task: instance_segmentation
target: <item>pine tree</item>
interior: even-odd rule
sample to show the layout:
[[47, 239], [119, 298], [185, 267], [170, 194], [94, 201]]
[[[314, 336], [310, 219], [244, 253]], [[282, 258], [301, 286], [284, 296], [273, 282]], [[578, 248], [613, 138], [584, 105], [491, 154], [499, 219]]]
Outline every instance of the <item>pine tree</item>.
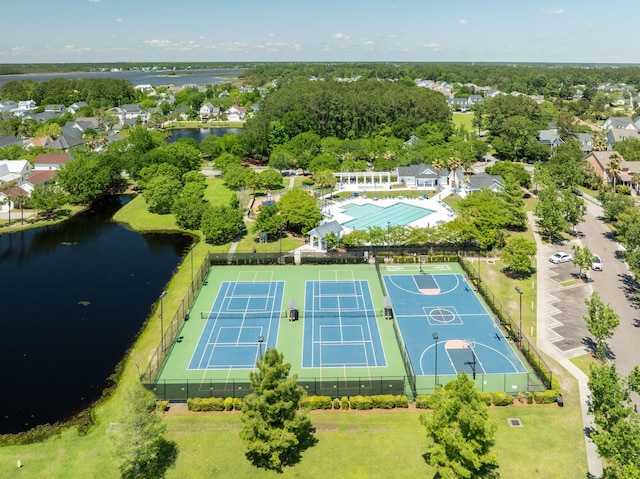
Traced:
[[252, 463], [259, 467], [281, 471], [283, 466], [290, 465], [298, 460], [300, 452], [313, 442], [310, 432], [311, 423], [306, 412], [299, 409], [300, 402], [307, 394], [297, 383], [297, 375], [289, 376], [291, 365], [283, 362], [283, 355], [275, 349], [268, 349], [257, 363], [258, 370], [249, 374], [253, 392], [245, 397], [242, 408], [242, 418], [243, 426], [240, 432], [240, 437], [247, 450], [247, 456]]
[[498, 462], [496, 456], [490, 451], [494, 444], [495, 424], [489, 422], [487, 407], [473, 383], [465, 373], [461, 373], [456, 380], [447, 384], [444, 389], [437, 389], [435, 393], [440, 396], [436, 399], [433, 413], [421, 415], [420, 421], [427, 429], [427, 438], [426, 457], [428, 462], [437, 469], [436, 477], [444, 479], [473, 478], [489, 478], [498, 477]]

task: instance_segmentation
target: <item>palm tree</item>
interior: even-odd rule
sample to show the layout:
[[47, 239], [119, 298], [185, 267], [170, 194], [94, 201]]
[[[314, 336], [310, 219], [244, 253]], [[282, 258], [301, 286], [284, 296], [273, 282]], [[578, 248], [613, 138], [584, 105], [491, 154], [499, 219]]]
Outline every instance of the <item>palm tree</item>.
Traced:
[[613, 180], [613, 192], [616, 193], [616, 182], [620, 169], [621, 157], [616, 153], [610, 154], [608, 169], [609, 175]]

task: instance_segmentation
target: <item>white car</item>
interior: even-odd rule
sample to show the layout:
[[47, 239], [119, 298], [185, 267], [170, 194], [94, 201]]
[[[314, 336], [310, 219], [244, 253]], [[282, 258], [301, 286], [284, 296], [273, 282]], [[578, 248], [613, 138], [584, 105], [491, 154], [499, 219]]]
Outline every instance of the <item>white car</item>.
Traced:
[[601, 259], [598, 255], [594, 255], [594, 260], [592, 264], [592, 270], [597, 271], [602, 271], [603, 269], [603, 264]]
[[568, 253], [564, 252], [558, 252], [554, 254], [549, 258], [549, 261], [555, 264], [563, 263], [572, 261], [572, 255]]

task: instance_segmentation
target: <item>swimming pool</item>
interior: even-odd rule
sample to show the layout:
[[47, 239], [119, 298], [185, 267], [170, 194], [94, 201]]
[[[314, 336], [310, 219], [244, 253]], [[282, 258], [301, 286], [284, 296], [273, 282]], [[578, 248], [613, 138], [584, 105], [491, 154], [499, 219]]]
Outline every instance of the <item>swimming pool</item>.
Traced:
[[434, 211], [429, 209], [405, 203], [398, 202], [386, 207], [368, 203], [364, 204], [349, 204], [341, 208], [343, 213], [354, 218], [344, 223], [343, 226], [353, 230], [366, 230], [371, 227], [404, 226], [434, 213]]

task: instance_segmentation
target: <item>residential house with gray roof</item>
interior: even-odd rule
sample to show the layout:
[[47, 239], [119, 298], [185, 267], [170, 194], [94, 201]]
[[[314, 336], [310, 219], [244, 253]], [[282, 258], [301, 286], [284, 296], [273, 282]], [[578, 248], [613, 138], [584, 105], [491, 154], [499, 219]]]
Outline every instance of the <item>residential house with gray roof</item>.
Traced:
[[408, 166], [399, 166], [397, 169], [398, 182], [403, 184], [410, 188], [425, 189], [436, 189], [447, 184], [449, 172], [448, 168], [443, 168], [439, 169], [432, 166], [432, 165], [421, 164]]
[[615, 144], [621, 141], [625, 141], [629, 139], [635, 139], [640, 140], [640, 131], [633, 129], [612, 129], [607, 132], [606, 138], [607, 142], [607, 150], [611, 151], [615, 149]]
[[602, 127], [603, 130], [620, 129], [637, 129], [636, 125], [633, 122], [630, 117], [609, 117], [604, 123]]
[[463, 189], [467, 194], [477, 192], [484, 190], [490, 190], [496, 192], [500, 192], [505, 189], [504, 180], [500, 175], [491, 175], [487, 173], [479, 173], [468, 178], [464, 181]]

